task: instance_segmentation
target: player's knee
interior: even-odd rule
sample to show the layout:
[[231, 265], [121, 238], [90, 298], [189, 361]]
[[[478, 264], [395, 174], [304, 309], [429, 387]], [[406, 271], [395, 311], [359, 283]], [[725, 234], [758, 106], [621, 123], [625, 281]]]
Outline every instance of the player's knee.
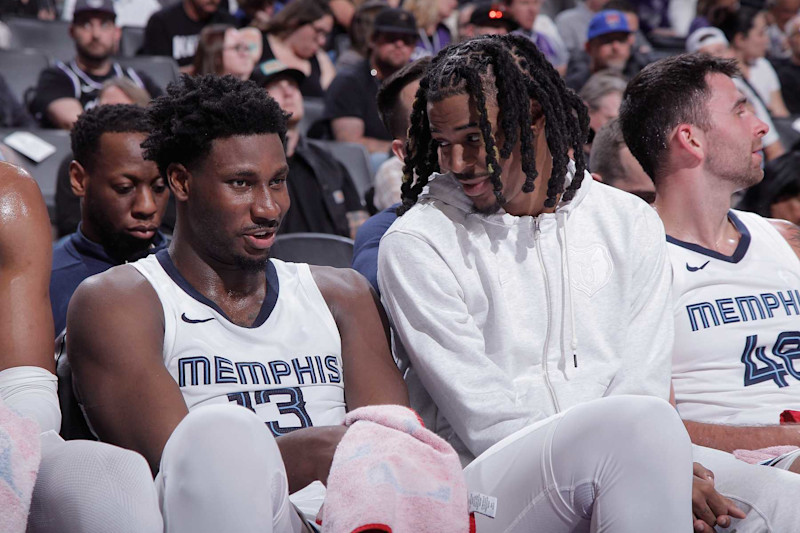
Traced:
[[262, 457], [273, 455], [268, 453], [273, 448], [277, 453], [277, 445], [262, 421], [251, 411], [240, 406], [223, 404], [201, 407], [188, 413], [172, 433], [162, 455], [162, 470], [165, 462], [171, 462], [173, 465], [196, 461], [223, 466], [226, 459], [240, 459], [245, 454], [257, 454]]

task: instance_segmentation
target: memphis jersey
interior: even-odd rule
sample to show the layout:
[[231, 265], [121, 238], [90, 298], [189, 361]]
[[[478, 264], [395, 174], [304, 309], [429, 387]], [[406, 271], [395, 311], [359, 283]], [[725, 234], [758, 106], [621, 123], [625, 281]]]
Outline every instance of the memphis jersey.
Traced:
[[768, 220], [751, 213], [731, 211], [728, 217], [741, 234], [740, 243], [731, 257], [668, 236], [668, 248], [673, 270], [673, 289], [675, 328], [675, 341], [673, 353], [673, 381], [678, 409], [683, 419], [701, 422], [741, 425], [778, 425], [780, 412], [787, 409], [800, 410], [800, 261], [786, 241]]
[[178, 385], [190, 410], [210, 404], [235, 403], [254, 411], [276, 436], [305, 427], [343, 424], [345, 415], [344, 386], [340, 336], [333, 317], [306, 264], [286, 263], [271, 258], [266, 267], [267, 289], [265, 300], [253, 327], [244, 327], [232, 323], [218, 306], [189, 285], [173, 264], [166, 249], [132, 264], [153, 286], [163, 306], [165, 326], [163, 348], [164, 364]]

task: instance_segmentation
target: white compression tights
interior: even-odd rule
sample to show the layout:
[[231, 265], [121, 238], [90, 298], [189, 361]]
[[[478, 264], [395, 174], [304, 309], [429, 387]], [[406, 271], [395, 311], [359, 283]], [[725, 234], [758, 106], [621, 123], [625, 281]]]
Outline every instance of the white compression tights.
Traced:
[[493, 446], [464, 469], [469, 490], [497, 497], [497, 516], [493, 519], [476, 514], [477, 533], [541, 531], [551, 533], [580, 531], [630, 533], [641, 531], [671, 533], [692, 531], [691, 512], [692, 451], [688, 436], [676, 411], [664, 400], [640, 396], [613, 396], [579, 405], [558, 416], [519, 431]]
[[104, 443], [82, 440], [63, 441], [53, 430], [41, 434], [42, 457], [33, 495], [27, 533], [159, 533], [163, 530], [156, 492], [150, 470], [144, 458], [137, 453]]
[[178, 425], [165, 446], [156, 480], [166, 532], [170, 533], [189, 532], [194, 533], [232, 531], [270, 533], [283, 533], [304, 531], [301, 520], [289, 501], [288, 483], [280, 452], [274, 439], [265, 425], [254, 413], [240, 406], [228, 405], [212, 405], [193, 410]]

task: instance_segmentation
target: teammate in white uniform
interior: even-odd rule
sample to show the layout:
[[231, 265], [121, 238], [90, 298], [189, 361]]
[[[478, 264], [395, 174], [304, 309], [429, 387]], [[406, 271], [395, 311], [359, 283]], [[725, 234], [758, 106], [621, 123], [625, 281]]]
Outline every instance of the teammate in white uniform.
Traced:
[[691, 448], [679, 418], [668, 403], [671, 330], [668, 307], [669, 283], [663, 228], [650, 207], [634, 197], [592, 181], [584, 169], [582, 148], [588, 128], [587, 110], [531, 41], [518, 35], [470, 40], [437, 54], [420, 85], [411, 116], [403, 191], [404, 213], [382, 237], [377, 278], [396, 333], [397, 356], [405, 367], [412, 401], [432, 428], [460, 451], [470, 489], [496, 499], [496, 511], [477, 516], [477, 531], [665, 531], [688, 531], [691, 527]]
[[[800, 292], [800, 270], [798, 232], [791, 224], [764, 219], [754, 214], [731, 210], [730, 195], [763, 179], [761, 141], [768, 127], [754, 115], [731, 78], [739, 73], [732, 62], [703, 55], [685, 55], [652, 63], [630, 82], [624, 97], [620, 117], [626, 143], [645, 171], [653, 178], [657, 194], [654, 206], [664, 222], [672, 266], [675, 336], [673, 352], [673, 383], [677, 406], [694, 443], [720, 450], [755, 449], [771, 445], [800, 444], [800, 432], [791, 427], [778, 427], [780, 411], [800, 408], [800, 384], [795, 383], [793, 361], [800, 353]], [[758, 530], [796, 530], [795, 505], [786, 496], [799, 490], [794, 475], [754, 466], [738, 488], [755, 500], [772, 524]], [[720, 480], [724, 479], [728, 465], [712, 466]], [[698, 453], [719, 457], [718, 453], [698, 447]]]
[[[170, 249], [138, 263], [114, 268], [83, 283], [73, 298], [68, 317], [68, 348], [74, 369], [79, 397], [99, 438], [142, 452], [156, 476], [167, 531], [299, 531], [302, 525], [287, 496], [316, 481], [326, 481], [334, 450], [346, 429], [341, 425], [346, 409], [377, 403], [408, 404], [405, 387], [391, 357], [379, 309], [367, 282], [355, 272], [268, 260], [269, 249], [289, 204], [284, 150], [285, 116], [261, 88], [234, 79], [210, 77], [185, 78], [148, 109], [155, 128], [143, 145], [146, 158], [155, 160], [176, 196], [178, 218]], [[313, 485], [301, 495], [300, 507], [313, 517], [322, 498]]]

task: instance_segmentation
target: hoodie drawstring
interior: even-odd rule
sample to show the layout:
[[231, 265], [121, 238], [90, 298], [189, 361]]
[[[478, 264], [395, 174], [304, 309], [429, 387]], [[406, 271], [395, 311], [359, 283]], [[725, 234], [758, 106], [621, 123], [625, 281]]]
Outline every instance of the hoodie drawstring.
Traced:
[[578, 366], [577, 355], [578, 340], [577, 339], [573, 300], [573, 291], [571, 281], [570, 264], [568, 254], [568, 245], [566, 223], [566, 213], [563, 211], [557, 211], [556, 216], [558, 230], [562, 233], [563, 247], [561, 248], [562, 256], [562, 261], [565, 265], [566, 281], [569, 304], [570, 323], [571, 335], [571, 341], [570, 348], [572, 352], [574, 365], [575, 369]]

